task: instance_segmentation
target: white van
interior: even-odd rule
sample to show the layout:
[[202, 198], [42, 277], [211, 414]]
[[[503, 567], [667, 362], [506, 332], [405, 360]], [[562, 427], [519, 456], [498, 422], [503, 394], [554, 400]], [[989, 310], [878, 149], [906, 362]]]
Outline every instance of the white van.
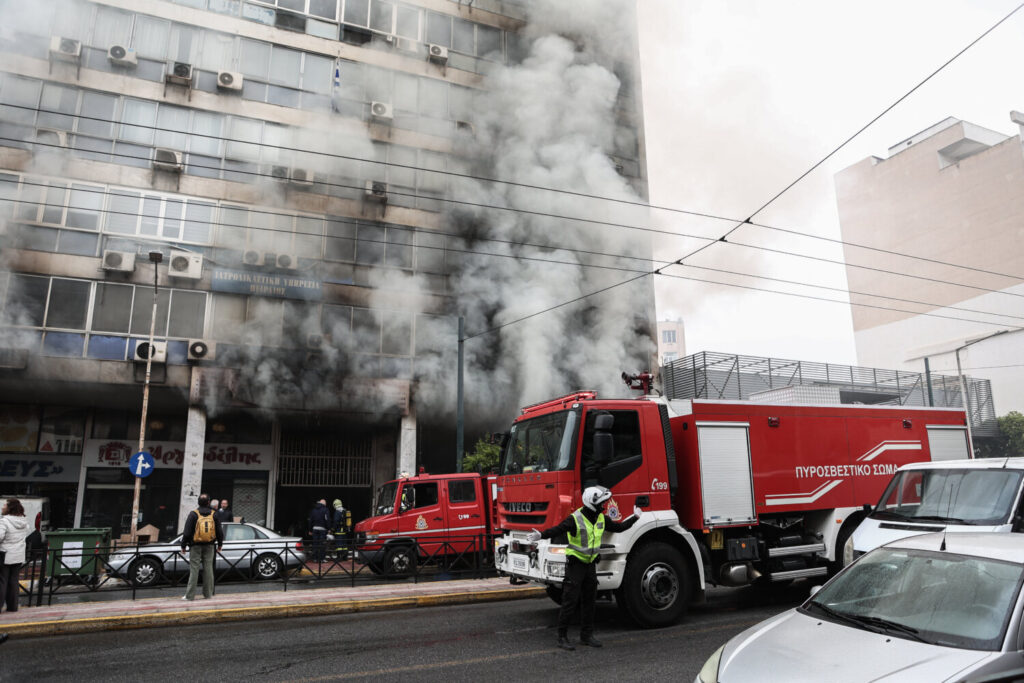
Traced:
[[1021, 495], [1024, 482], [1024, 457], [921, 462], [904, 465], [897, 470], [877, 505], [858, 526], [844, 549], [844, 565], [875, 548], [895, 540], [915, 535], [938, 531], [957, 532], [1024, 532], [1024, 500]]

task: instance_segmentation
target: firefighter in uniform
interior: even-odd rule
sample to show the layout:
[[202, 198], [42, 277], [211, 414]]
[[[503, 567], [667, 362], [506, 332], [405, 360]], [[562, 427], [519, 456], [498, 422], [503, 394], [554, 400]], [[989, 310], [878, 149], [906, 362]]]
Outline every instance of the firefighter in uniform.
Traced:
[[593, 637], [593, 625], [597, 587], [596, 566], [604, 532], [618, 533], [630, 529], [636, 522], [641, 512], [640, 507], [634, 507], [633, 515], [622, 523], [605, 518], [604, 507], [613, 495], [609, 490], [600, 486], [590, 486], [583, 493], [583, 507], [575, 511], [558, 525], [541, 532], [535, 529], [527, 535], [527, 540], [534, 543], [542, 538], [550, 539], [565, 533], [568, 538], [567, 559], [562, 587], [562, 600], [558, 623], [558, 647], [567, 650], [575, 649], [567, 634], [569, 623], [578, 606], [581, 620], [580, 643], [592, 647], [601, 647], [601, 643]]

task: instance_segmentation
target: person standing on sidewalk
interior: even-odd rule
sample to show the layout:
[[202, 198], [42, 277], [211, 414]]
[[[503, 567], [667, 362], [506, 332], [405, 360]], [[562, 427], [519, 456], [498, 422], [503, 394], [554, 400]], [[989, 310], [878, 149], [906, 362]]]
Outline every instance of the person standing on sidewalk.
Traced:
[[10, 498], [4, 503], [0, 512], [0, 549], [0, 596], [5, 604], [7, 612], [18, 612], [20, 570], [25, 561], [26, 551], [26, 539], [30, 532], [24, 509], [20, 501], [15, 498]]
[[325, 556], [326, 536], [331, 523], [330, 520], [330, 514], [327, 508], [325, 499], [321, 499], [316, 504], [309, 516], [309, 526], [312, 538], [313, 552], [313, 562], [322, 563]]
[[208, 494], [201, 494], [198, 499], [198, 508], [190, 512], [186, 520], [181, 542], [182, 553], [189, 549], [190, 575], [184, 600], [194, 600], [200, 566], [203, 571], [203, 598], [211, 598], [214, 593], [214, 565], [217, 552], [221, 550], [224, 540], [223, 529], [212, 508]]
[[592, 647], [601, 647], [602, 643], [593, 637], [593, 627], [597, 586], [596, 568], [604, 532], [618, 533], [630, 529], [636, 522], [641, 512], [640, 507], [634, 507], [633, 515], [625, 522], [617, 522], [606, 518], [603, 513], [605, 505], [612, 497], [611, 491], [601, 486], [590, 486], [583, 493], [583, 507], [575, 511], [558, 525], [541, 532], [535, 529], [528, 534], [527, 541], [534, 543], [542, 538], [552, 538], [564, 534], [568, 536], [568, 546], [565, 552], [567, 559], [562, 586], [562, 599], [558, 622], [558, 647], [567, 650], [576, 650], [568, 637], [568, 625], [578, 607], [580, 614], [580, 644]]
[[221, 523], [234, 521], [233, 513], [230, 507], [228, 499], [222, 499], [220, 502], [220, 506], [216, 513], [216, 517]]

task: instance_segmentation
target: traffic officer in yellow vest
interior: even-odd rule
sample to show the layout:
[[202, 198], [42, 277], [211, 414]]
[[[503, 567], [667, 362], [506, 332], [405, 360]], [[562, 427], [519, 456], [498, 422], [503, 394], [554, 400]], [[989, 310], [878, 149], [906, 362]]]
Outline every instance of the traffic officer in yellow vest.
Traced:
[[602, 647], [601, 643], [593, 637], [593, 626], [597, 586], [596, 567], [604, 531], [616, 533], [630, 529], [636, 522], [641, 512], [640, 507], [634, 507], [633, 515], [622, 523], [605, 518], [604, 506], [612, 498], [612, 492], [601, 486], [590, 486], [583, 493], [583, 507], [575, 511], [558, 525], [541, 532], [535, 529], [526, 537], [528, 541], [535, 542], [543, 538], [550, 539], [565, 533], [568, 537], [567, 560], [562, 587], [562, 600], [558, 623], [558, 647], [567, 650], [575, 649], [567, 634], [569, 622], [578, 606], [581, 620], [580, 643], [592, 647]]

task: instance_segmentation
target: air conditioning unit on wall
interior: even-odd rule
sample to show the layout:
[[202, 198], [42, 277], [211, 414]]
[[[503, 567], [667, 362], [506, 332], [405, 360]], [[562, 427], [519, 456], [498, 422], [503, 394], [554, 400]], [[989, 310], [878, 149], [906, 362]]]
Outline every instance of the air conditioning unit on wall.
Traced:
[[136, 344], [134, 351], [133, 358], [134, 362], [147, 362], [152, 351], [152, 363], [166, 363], [167, 351], [167, 346], [166, 342], [160, 341], [153, 342], [152, 349], [149, 342], [140, 340]]
[[389, 122], [393, 120], [393, 109], [390, 103], [375, 101], [371, 103], [371, 114], [374, 119], [384, 122]]
[[237, 72], [222, 71], [217, 74], [217, 87], [222, 90], [241, 91], [243, 88], [244, 79], [242, 74]]
[[108, 50], [107, 57], [111, 64], [122, 67], [131, 68], [137, 67], [138, 61], [136, 51], [121, 45], [113, 45]]
[[432, 44], [428, 44], [428, 59], [432, 62], [443, 65], [447, 63], [449, 54], [448, 48], [440, 45]]
[[173, 250], [172, 248], [168, 262], [168, 274], [172, 277], [187, 279], [200, 279], [202, 275], [202, 268], [203, 258], [202, 254], [185, 251]]
[[187, 355], [188, 361], [198, 361], [203, 360], [207, 361], [215, 359], [216, 354], [216, 343], [198, 339], [189, 340]]
[[280, 269], [293, 270], [298, 269], [298, 258], [295, 254], [285, 253], [278, 253], [276, 256], [275, 263], [276, 267]]
[[81, 42], [70, 38], [54, 36], [51, 40], [49, 53], [51, 58], [62, 61], [78, 63], [81, 57]]
[[162, 148], [155, 148], [152, 165], [154, 169], [174, 173], [179, 173], [183, 172], [183, 168], [182, 154], [178, 151]]
[[290, 169], [290, 182], [295, 185], [304, 186], [311, 186], [314, 182], [314, 173], [311, 169], [295, 168]]
[[167, 83], [180, 85], [191, 86], [193, 78], [193, 68], [191, 64], [180, 62], [174, 62], [169, 64], [165, 79]]
[[254, 249], [250, 249], [243, 252], [242, 260], [243, 264], [251, 266], [263, 266], [265, 262], [265, 257], [264, 252]]
[[133, 272], [135, 268], [135, 262], [136, 254], [131, 252], [118, 251], [112, 250], [104, 250], [102, 258], [102, 263], [101, 268], [106, 271], [127, 272]]
[[386, 202], [388, 197], [388, 186], [386, 182], [367, 180], [365, 187], [365, 198], [372, 201]]

